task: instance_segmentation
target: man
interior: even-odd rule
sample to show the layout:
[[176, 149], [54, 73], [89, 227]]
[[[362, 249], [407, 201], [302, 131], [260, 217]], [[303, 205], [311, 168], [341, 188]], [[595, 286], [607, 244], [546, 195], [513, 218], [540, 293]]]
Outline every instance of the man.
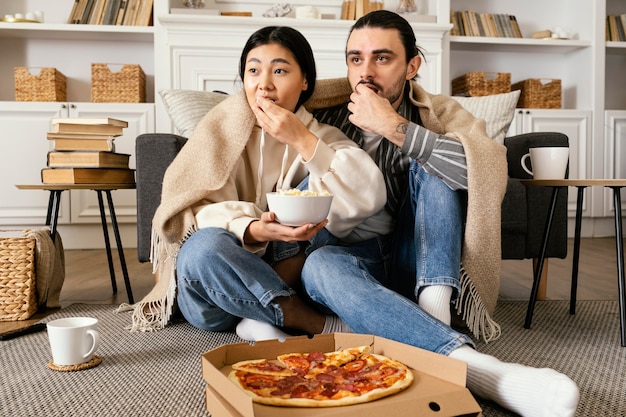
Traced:
[[[485, 272], [487, 281], [495, 281], [496, 297], [500, 258], [499, 211], [506, 184], [505, 150], [486, 136], [484, 122], [474, 118], [450, 98], [430, 95], [412, 81], [417, 75], [421, 60], [412, 28], [401, 16], [388, 11], [375, 11], [357, 20], [350, 33], [346, 48], [350, 94], [348, 104], [318, 112], [316, 116], [320, 121], [336, 125], [372, 156], [385, 176], [388, 199], [385, 209], [365, 222], [380, 236], [357, 243], [325, 246], [309, 254], [302, 271], [302, 282], [307, 293], [326, 313], [335, 313], [352, 331], [378, 335], [456, 358], [468, 364], [468, 388], [476, 395], [490, 399], [524, 416], [574, 416], [579, 396], [577, 387], [568, 377], [550, 369], [538, 369], [501, 362], [493, 357], [476, 352], [469, 337], [450, 328], [450, 299], [461, 296], [461, 302], [471, 299], [469, 305], [462, 306], [481, 323], [489, 319], [480, 272]], [[328, 90], [340, 97], [342, 86], [334, 86]], [[461, 259], [467, 272], [459, 279]]]

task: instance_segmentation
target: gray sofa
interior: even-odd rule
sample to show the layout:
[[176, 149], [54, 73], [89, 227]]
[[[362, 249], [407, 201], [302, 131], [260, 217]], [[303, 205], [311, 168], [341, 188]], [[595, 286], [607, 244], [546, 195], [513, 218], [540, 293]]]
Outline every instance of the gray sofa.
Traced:
[[[502, 205], [502, 259], [517, 259], [538, 258], [552, 190], [545, 187], [526, 187], [518, 180], [531, 178], [521, 167], [520, 160], [530, 147], [551, 146], [568, 146], [568, 137], [562, 133], [540, 132], [517, 135], [505, 139], [509, 174], [507, 190]], [[186, 142], [186, 138], [177, 134], [142, 134], [136, 138], [137, 224], [138, 258], [140, 262], [150, 262], [151, 220], [160, 200], [162, 181], [165, 170]], [[565, 258], [567, 254], [567, 193], [560, 193], [558, 199], [550, 238], [545, 257]], [[533, 277], [529, 270], [529, 278]]]

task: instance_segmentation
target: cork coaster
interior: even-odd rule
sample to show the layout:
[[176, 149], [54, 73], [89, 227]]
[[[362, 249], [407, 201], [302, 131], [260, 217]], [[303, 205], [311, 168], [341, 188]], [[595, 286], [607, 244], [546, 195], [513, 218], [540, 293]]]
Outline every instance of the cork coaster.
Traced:
[[78, 371], [87, 369], [92, 368], [98, 366], [102, 362], [102, 358], [95, 354], [92, 359], [88, 362], [75, 365], [59, 365], [55, 364], [52, 360], [48, 363], [48, 367], [53, 370], [57, 371], [66, 372]]

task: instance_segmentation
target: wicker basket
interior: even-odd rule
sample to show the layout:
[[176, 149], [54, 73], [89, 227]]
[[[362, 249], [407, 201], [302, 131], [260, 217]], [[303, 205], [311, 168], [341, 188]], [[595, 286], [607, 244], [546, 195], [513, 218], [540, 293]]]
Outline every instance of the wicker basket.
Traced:
[[528, 79], [519, 82], [512, 85], [512, 90], [521, 90], [517, 107], [524, 108], [553, 109], [557, 109], [561, 108], [561, 79]]
[[145, 74], [139, 65], [122, 65], [120, 72], [112, 72], [108, 66], [112, 64], [104, 64], [94, 63], [91, 67], [91, 102], [98, 102], [137, 103], [142, 103], [146, 101], [145, 79]]
[[511, 91], [510, 73], [480, 72], [471, 72], [456, 78], [452, 81], [452, 95], [485, 96], [506, 93]]
[[[27, 67], [14, 67], [15, 87], [15, 101], [30, 101], [55, 102], [66, 101], [66, 77], [55, 68]], [[37, 75], [31, 73], [30, 69], [41, 69]]]
[[34, 237], [12, 236], [10, 237], [0, 237], [0, 321], [10, 321], [25, 320], [31, 317], [38, 309], [35, 273], [35, 251], [36, 241]]

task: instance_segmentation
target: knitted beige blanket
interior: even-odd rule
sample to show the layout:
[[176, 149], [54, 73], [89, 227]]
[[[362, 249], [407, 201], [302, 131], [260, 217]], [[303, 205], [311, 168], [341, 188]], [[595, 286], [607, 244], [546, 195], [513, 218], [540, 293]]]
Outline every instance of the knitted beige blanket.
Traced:
[[[475, 118], [454, 100], [440, 95], [431, 95], [413, 82], [412, 100], [420, 109], [420, 115], [425, 127], [434, 132], [457, 138], [464, 146], [468, 168], [468, 198], [467, 219], [463, 245], [461, 276], [462, 291], [457, 302], [457, 310], [475, 336], [490, 341], [500, 336], [500, 326], [491, 319], [498, 298], [501, 255], [500, 212], [507, 181], [506, 149], [487, 137], [484, 121]], [[153, 221], [152, 260], [157, 276], [157, 283], [151, 292], [134, 306], [121, 306], [120, 310], [133, 309], [133, 321], [131, 330], [152, 330], [164, 327], [169, 320], [174, 302], [176, 289], [175, 260], [178, 250], [186, 238], [195, 231], [195, 222], [186, 200], [193, 201], [201, 191], [185, 184], [168, 184], [166, 173], [163, 192], [168, 193], [168, 187], [188, 187], [183, 192], [177, 191], [179, 198], [175, 203], [177, 207], [159, 207]], [[191, 178], [202, 172], [211, 187], [219, 187], [229, 171], [229, 167], [242, 151], [254, 123], [254, 118], [242, 94], [237, 94], [219, 104], [202, 120], [177, 158], [168, 170], [188, 170]], [[314, 95], [305, 105], [310, 110], [342, 104], [348, 100], [351, 90], [346, 78], [317, 81]], [[202, 154], [207, 155], [199, 168], [197, 148], [190, 143], [202, 143], [204, 147]]]
[[[460, 276], [462, 289], [456, 304], [457, 311], [475, 336], [486, 341], [494, 340], [500, 336], [500, 327], [491, 317], [495, 309], [499, 292], [501, 260], [501, 205], [506, 189], [508, 173], [505, 147], [487, 137], [484, 120], [475, 118], [454, 100], [447, 96], [430, 94], [413, 81], [411, 100], [419, 109], [424, 127], [434, 132], [458, 139], [463, 144], [468, 168], [468, 201], [466, 225], [463, 242], [462, 263]], [[346, 79], [321, 80], [317, 82], [315, 93], [305, 105], [310, 110], [342, 104], [348, 102], [351, 88]]]

